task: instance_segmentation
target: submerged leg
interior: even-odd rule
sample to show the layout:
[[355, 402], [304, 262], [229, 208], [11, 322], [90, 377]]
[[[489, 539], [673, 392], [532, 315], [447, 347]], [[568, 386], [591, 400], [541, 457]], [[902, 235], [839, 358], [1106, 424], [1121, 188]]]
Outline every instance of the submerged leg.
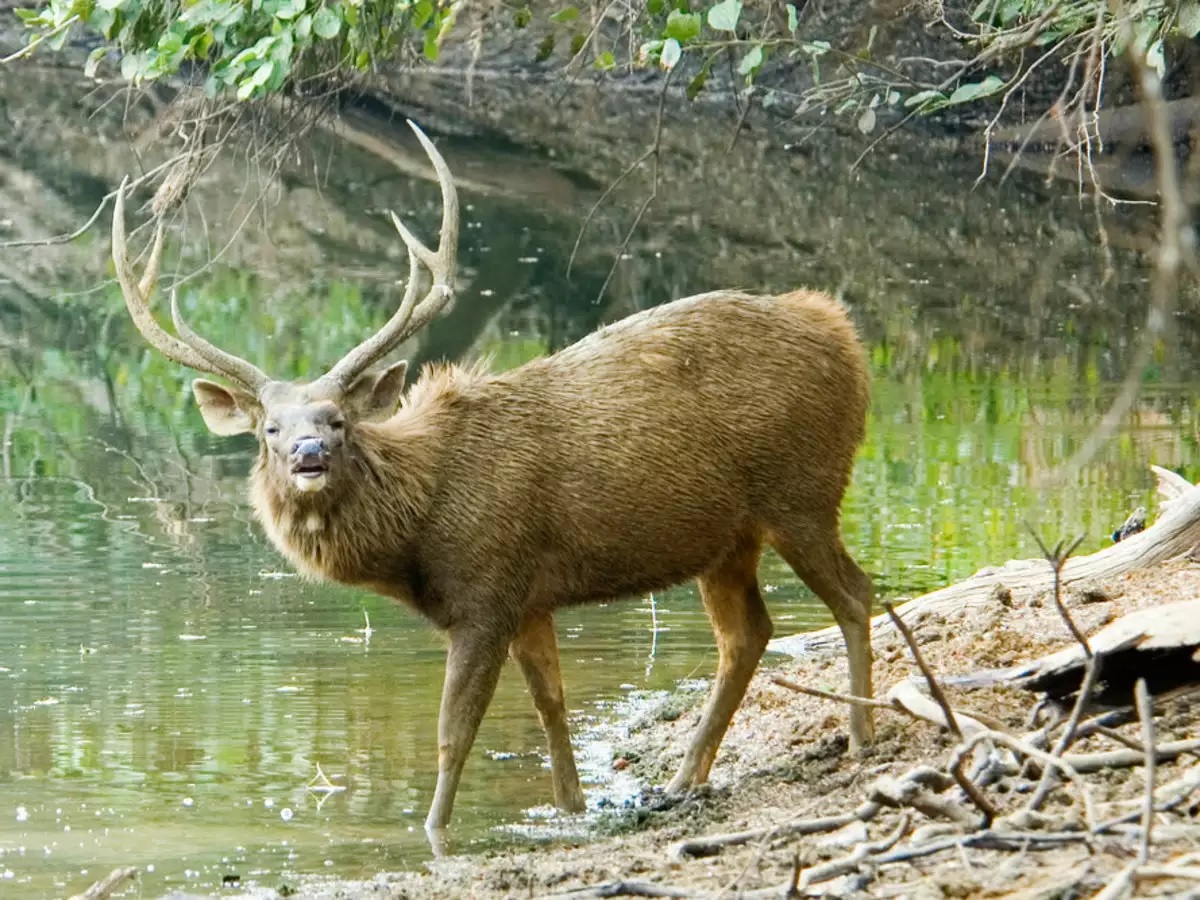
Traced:
[[757, 571], [760, 549], [757, 540], [745, 538], [714, 567], [699, 578], [700, 593], [715, 634], [719, 653], [716, 679], [697, 729], [677, 773], [668, 786], [668, 792], [678, 792], [706, 781], [722, 739], [743, 697], [772, 633], [772, 625], [758, 587]]
[[582, 812], [586, 807], [570, 740], [553, 615], [548, 613], [526, 619], [516, 637], [510, 644], [510, 654], [520, 667], [546, 735], [550, 754], [555, 805], [566, 812]]
[[441, 829], [448, 825], [463, 768], [484, 714], [493, 696], [506, 653], [510, 633], [461, 628], [450, 632], [450, 641], [438, 725], [438, 775], [435, 793], [425, 824], [427, 830]]
[[[835, 523], [831, 528], [817, 532], [802, 543], [789, 535], [773, 534], [773, 543], [777, 551], [802, 579], [823, 601], [831, 611], [843, 634], [848, 654], [850, 688], [851, 694], [868, 699], [873, 696], [872, 675], [872, 651], [870, 639], [870, 622], [873, 590], [870, 578], [844, 549]], [[853, 705], [850, 710], [850, 748], [855, 751], [872, 742], [874, 733], [872, 709]]]

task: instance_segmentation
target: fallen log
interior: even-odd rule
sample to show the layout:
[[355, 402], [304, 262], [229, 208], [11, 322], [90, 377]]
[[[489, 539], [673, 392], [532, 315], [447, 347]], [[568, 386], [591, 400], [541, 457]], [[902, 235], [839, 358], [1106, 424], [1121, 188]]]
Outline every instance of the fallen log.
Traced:
[[[1062, 570], [1062, 585], [1085, 580], [1110, 578], [1137, 569], [1150, 567], [1185, 554], [1200, 541], [1200, 486], [1192, 485], [1173, 472], [1151, 466], [1158, 480], [1159, 495], [1164, 498], [1157, 521], [1143, 531], [1090, 555], [1070, 558]], [[1044, 558], [1028, 560], [1013, 560], [999, 567], [985, 568], [963, 581], [907, 601], [895, 608], [907, 624], [914, 626], [927, 616], [940, 615], [985, 606], [999, 587], [1017, 593], [1036, 593], [1053, 588], [1054, 574]], [[799, 658], [813, 653], [845, 650], [842, 634], [835, 625], [817, 631], [784, 636], [770, 641], [767, 650]], [[872, 618], [872, 640], [896, 631], [885, 612]]]

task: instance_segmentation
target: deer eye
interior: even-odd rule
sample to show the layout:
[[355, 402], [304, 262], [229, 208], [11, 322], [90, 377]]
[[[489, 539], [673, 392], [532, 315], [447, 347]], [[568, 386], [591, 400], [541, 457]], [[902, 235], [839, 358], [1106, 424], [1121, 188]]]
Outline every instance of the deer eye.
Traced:
[[280, 433], [280, 429], [278, 425], [274, 424], [268, 424], [265, 429], [265, 434], [269, 436], [276, 436]]
[[345, 424], [344, 420], [336, 420], [330, 423], [331, 429], [335, 431], [340, 431], [344, 430]]

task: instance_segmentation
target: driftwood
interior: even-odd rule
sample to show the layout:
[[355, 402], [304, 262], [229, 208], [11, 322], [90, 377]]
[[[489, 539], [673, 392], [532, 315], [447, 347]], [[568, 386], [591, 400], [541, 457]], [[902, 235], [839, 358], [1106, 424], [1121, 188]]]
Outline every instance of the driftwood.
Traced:
[[138, 874], [138, 869], [131, 867], [116, 868], [107, 876], [91, 885], [86, 891], [71, 898], [71, 900], [105, 900], [123, 886], [125, 882], [136, 878]]
[[[1160, 496], [1160, 517], [1146, 530], [1090, 555], [1069, 559], [1060, 574], [1064, 585], [1083, 580], [1109, 578], [1135, 569], [1146, 568], [1185, 554], [1200, 541], [1200, 486], [1191, 485], [1175, 473], [1151, 465], [1157, 477]], [[984, 568], [966, 580], [910, 600], [895, 608], [910, 627], [927, 617], [985, 606], [998, 588], [1030, 594], [1052, 589], [1055, 576], [1044, 559], [1010, 561], [1002, 566]], [[815, 652], [842, 651], [844, 644], [840, 629], [832, 626], [818, 631], [780, 637], [770, 642], [767, 649], [799, 658]], [[896, 631], [887, 613], [872, 618], [872, 640]]]

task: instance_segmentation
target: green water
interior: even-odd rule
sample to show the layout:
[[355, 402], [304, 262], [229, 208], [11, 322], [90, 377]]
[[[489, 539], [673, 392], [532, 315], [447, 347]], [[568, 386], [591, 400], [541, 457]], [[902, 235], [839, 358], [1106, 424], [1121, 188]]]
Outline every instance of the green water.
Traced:
[[[225, 877], [272, 888], [306, 873], [365, 877], [382, 870], [420, 866], [429, 856], [421, 826], [435, 781], [435, 723], [444, 657], [439, 637], [404, 609], [364, 593], [295, 579], [252, 522], [243, 492], [252, 444], [210, 437], [183, 390], [187, 375], [145, 350], [127, 323], [113, 288], [82, 295], [63, 290], [34, 302], [0, 280], [0, 656], [0, 897], [44, 897], [74, 893], [119, 864], [143, 868], [145, 894], [218, 892]], [[935, 280], [920, 297], [869, 284], [846, 294], [872, 353], [875, 387], [869, 433], [844, 510], [847, 543], [885, 597], [913, 596], [963, 577], [984, 565], [1034, 553], [1027, 520], [1049, 538], [1087, 533], [1081, 552], [1097, 548], [1136, 505], [1152, 505], [1151, 462], [1197, 477], [1196, 388], [1186, 322], [1122, 429], [1087, 466], [1050, 491], [1033, 487], [1034, 476], [1077, 450], [1115, 392], [1141, 308], [1133, 301], [1104, 310], [1031, 309], [1025, 290], [979, 294], [981, 279], [1010, 265], [1006, 253], [1040, 254], [1036, 207], [1021, 219], [1022, 196], [1011, 192], [979, 199], [973, 215], [991, 216], [1002, 198], [1013, 216], [1011, 247], [979, 249], [978, 267], [948, 266], [920, 258], [898, 262]], [[591, 302], [608, 260], [583, 271], [583, 287], [562, 290], [562, 272], [586, 205], [551, 220], [537, 206], [465, 196], [494, 246], [464, 239], [462, 269], [470, 275], [457, 307], [412, 357], [491, 355], [497, 367], [513, 366], [641, 304], [720, 286], [721, 261], [685, 279], [656, 257], [633, 279], [616, 279], [606, 305]], [[671, 689], [682, 680], [707, 677], [716, 662], [710, 632], [694, 591], [688, 585], [663, 595], [566, 612], [558, 619], [569, 705], [583, 735], [633, 691]], [[395, 288], [363, 289], [354, 274], [315, 274], [304, 290], [271, 291], [235, 264], [215, 270], [183, 296], [197, 327], [276, 374], [295, 374], [327, 363], [385, 318]], [[511, 839], [497, 827], [538, 821], [552, 795], [539, 726], [516, 672], [507, 671], [475, 745], [455, 809], [458, 850]], [[828, 614], [777, 560], [769, 556], [761, 573], [779, 634], [827, 624]], [[582, 747], [592, 801], [605, 789], [609, 747]], [[814, 283], [814, 267], [798, 258], [794, 270], [772, 271], [770, 285]], [[1142, 285], [1146, 274], [1135, 259], [1117, 257], [1123, 285]], [[1100, 279], [1098, 256], [1078, 263], [1077, 277]], [[96, 285], [100, 269], [74, 280], [75, 291]], [[422, 228], [437, 220], [432, 205], [413, 215]], [[851, 206], [872, 197], [867, 185], [849, 190]], [[313, 790], [319, 767], [338, 791]], [[521, 248], [503, 245], [504, 235], [523, 235]]]

